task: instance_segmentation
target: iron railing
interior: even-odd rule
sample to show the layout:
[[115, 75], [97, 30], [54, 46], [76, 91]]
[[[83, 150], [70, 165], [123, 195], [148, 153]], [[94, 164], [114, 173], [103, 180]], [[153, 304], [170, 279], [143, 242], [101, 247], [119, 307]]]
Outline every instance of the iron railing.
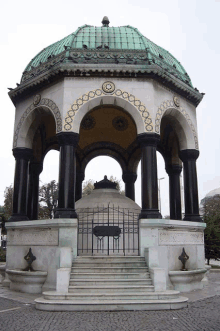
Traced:
[[139, 255], [139, 222], [138, 218], [140, 211], [138, 210], [125, 209], [108, 205], [108, 206], [81, 209], [77, 209], [78, 221], [78, 255]]

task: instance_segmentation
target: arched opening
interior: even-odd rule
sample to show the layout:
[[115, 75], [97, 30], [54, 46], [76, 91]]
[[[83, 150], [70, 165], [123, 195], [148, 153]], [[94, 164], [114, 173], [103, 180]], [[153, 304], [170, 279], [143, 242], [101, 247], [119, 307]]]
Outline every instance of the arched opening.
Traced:
[[85, 178], [83, 182], [83, 184], [87, 183], [89, 180], [93, 180], [94, 182], [102, 180], [106, 174], [108, 179], [112, 176], [118, 180], [120, 184], [121, 190], [122, 191], [124, 191], [125, 187], [124, 183], [122, 179], [122, 170], [118, 162], [113, 159], [112, 157], [106, 156], [100, 156], [93, 158], [87, 165], [85, 171]]
[[169, 204], [169, 180], [168, 175], [165, 169], [165, 162], [163, 157], [160, 152], [157, 152], [157, 163], [158, 183], [158, 203], [159, 211], [161, 214], [163, 218], [170, 215]]
[[[185, 131], [184, 122], [182, 126], [180, 121], [175, 116], [168, 112], [162, 119], [161, 124], [161, 129], [160, 133], [161, 137], [161, 141], [159, 149], [163, 157], [164, 161], [160, 160], [165, 164], [164, 171], [159, 165], [158, 177], [160, 206], [163, 206], [162, 200], [168, 200], [168, 195], [169, 197], [169, 212], [166, 208], [166, 212], [170, 219], [182, 220], [182, 204], [183, 200], [182, 195], [182, 184], [180, 180], [180, 176], [182, 169], [182, 162], [179, 157], [181, 148], [186, 148], [188, 144], [187, 135], [190, 135]], [[165, 191], [165, 187], [169, 187], [169, 195]], [[161, 182], [168, 184], [163, 186]], [[164, 178], [164, 180], [160, 180], [160, 178]]]
[[[77, 168], [76, 172], [80, 174], [78, 177], [84, 178], [86, 166], [91, 160], [99, 156], [109, 156], [117, 161], [121, 165], [122, 173], [120, 176], [126, 184], [125, 185], [125, 192], [126, 196], [134, 200], [134, 183], [136, 179], [136, 171], [140, 149], [137, 140], [137, 129], [134, 121], [130, 114], [117, 106], [107, 105], [103, 105], [95, 108], [85, 115], [80, 124], [79, 141], [76, 152]], [[80, 183], [76, 184], [78, 188], [77, 190], [80, 191]], [[77, 200], [80, 198], [80, 194], [76, 194]]]
[[43, 169], [40, 175], [39, 182], [39, 202], [38, 219], [49, 219], [54, 218], [54, 214], [58, 203], [58, 181], [59, 159], [59, 152], [55, 150], [50, 150], [46, 155], [43, 162]]
[[[56, 136], [56, 125], [54, 117], [48, 108], [43, 108], [41, 107], [34, 110], [26, 120], [24, 124], [23, 133], [24, 142], [26, 146], [31, 149], [32, 153], [29, 164], [28, 171], [28, 183], [27, 206], [27, 215], [30, 220], [38, 219], [38, 211], [39, 189], [39, 178], [45, 165], [47, 168], [48, 152], [52, 150], [59, 150], [59, 148]], [[52, 177], [55, 169], [56, 169], [55, 179], [57, 182], [57, 174], [58, 170], [57, 163], [59, 162], [55, 162], [55, 166], [53, 171], [44, 171], [40, 178], [46, 178], [42, 181], [48, 186], [53, 179]], [[48, 218], [48, 213], [41, 213], [40, 218]], [[45, 198], [48, 202], [49, 205], [49, 198]], [[47, 177], [50, 172], [49, 178]], [[45, 177], [46, 172], [48, 173]]]

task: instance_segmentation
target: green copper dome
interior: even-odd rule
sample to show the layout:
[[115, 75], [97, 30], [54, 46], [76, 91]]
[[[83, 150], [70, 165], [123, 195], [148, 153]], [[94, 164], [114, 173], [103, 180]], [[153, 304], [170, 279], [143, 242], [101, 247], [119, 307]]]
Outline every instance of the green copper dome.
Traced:
[[60, 63], [70, 62], [74, 65], [79, 64], [86, 64], [87, 68], [90, 64], [94, 69], [94, 65], [104, 64], [108, 64], [112, 67], [128, 65], [139, 66], [140, 69], [146, 69], [149, 65], [154, 64], [158, 66], [166, 72], [192, 87], [191, 81], [188, 75], [179, 61], [168, 52], [145, 37], [135, 28], [131, 26], [109, 27], [108, 17], [104, 17], [102, 22], [103, 26], [99, 27], [84, 25], [79, 28], [73, 33], [68, 36], [44, 49], [33, 58], [24, 71], [21, 82], [28, 80]]

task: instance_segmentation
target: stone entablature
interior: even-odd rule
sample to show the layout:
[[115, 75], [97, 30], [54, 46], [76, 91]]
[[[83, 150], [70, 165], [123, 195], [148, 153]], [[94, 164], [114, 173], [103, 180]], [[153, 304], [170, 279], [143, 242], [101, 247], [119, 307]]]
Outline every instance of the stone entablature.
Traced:
[[193, 232], [183, 231], [163, 230], [159, 230], [159, 238], [158, 236], [159, 241], [159, 245], [189, 245], [189, 244], [193, 245], [200, 244], [204, 244], [204, 237], [203, 232], [197, 232], [199, 231]]
[[[134, 107], [132, 115], [136, 116], [135, 123], [139, 125], [138, 133], [149, 132], [158, 132], [158, 127], [163, 115], [169, 111], [171, 114], [173, 109], [182, 116], [176, 116], [180, 122], [184, 119], [185, 133], [187, 142], [180, 142], [180, 149], [193, 148], [198, 149], [198, 140], [196, 130], [196, 116], [195, 107], [185, 99], [169, 90], [163, 89], [154, 80], [150, 79], [144, 81], [140, 81], [132, 79], [114, 79], [69, 77], [58, 83], [52, 86], [48, 87], [43, 91], [38, 91], [32, 96], [19, 103], [16, 110], [16, 115], [14, 141], [14, 147], [29, 147], [28, 142], [23, 142], [30, 125], [28, 118], [33, 111], [43, 106], [51, 110], [56, 121], [56, 129], [59, 133], [62, 126], [62, 131], [69, 131], [78, 132], [81, 120], [85, 114], [95, 106], [100, 105], [110, 104], [118, 106], [128, 111], [128, 108]], [[103, 84], [109, 81], [114, 84], [114, 90], [110, 93], [103, 89]], [[33, 102], [35, 97], [39, 93], [41, 97], [40, 102], [35, 106]], [[180, 101], [180, 106], [178, 107], [174, 104], [173, 97], [178, 97]], [[165, 101], [166, 107], [160, 111], [161, 105], [163, 106]], [[21, 136], [19, 132], [21, 127], [23, 131]]]
[[36, 246], [57, 246], [58, 244], [58, 229], [41, 229], [33, 228], [31, 232], [27, 229], [18, 229], [15, 231], [9, 230], [7, 236], [7, 245], [10, 246], [22, 246], [27, 245]]

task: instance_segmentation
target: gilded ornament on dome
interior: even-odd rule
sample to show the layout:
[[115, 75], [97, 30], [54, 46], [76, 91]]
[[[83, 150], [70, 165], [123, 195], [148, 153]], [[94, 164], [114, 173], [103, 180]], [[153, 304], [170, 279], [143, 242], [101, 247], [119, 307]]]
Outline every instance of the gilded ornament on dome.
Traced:
[[115, 86], [113, 82], [107, 81], [108, 82], [104, 82], [102, 86], [103, 91], [106, 93], [110, 93], [114, 92], [115, 88]]

